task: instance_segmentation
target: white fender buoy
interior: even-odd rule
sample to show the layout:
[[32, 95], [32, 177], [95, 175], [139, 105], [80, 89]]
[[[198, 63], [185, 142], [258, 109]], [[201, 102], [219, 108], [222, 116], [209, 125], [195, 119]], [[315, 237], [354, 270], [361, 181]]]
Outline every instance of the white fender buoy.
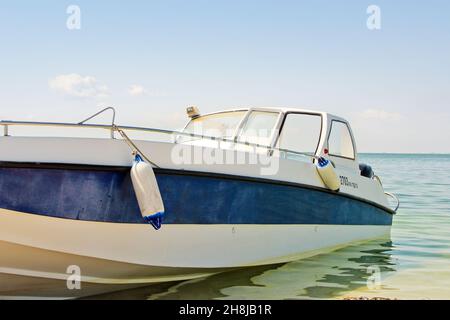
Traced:
[[138, 203], [144, 220], [151, 224], [157, 230], [161, 228], [162, 220], [164, 213], [164, 206], [156, 178], [152, 166], [144, 161], [139, 155], [136, 155], [134, 163], [131, 170], [131, 176], [132, 182]]
[[340, 180], [336, 173], [332, 164], [331, 161], [328, 160], [322, 157], [321, 156], [316, 164], [317, 171], [326, 187], [331, 190], [336, 191], [340, 190]]

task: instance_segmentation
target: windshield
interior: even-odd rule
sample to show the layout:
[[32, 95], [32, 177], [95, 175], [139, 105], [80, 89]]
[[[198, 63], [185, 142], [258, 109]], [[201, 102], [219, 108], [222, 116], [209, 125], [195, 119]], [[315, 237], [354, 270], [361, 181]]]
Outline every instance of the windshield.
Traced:
[[[283, 149], [306, 154], [313, 155], [315, 154], [319, 143], [322, 127], [322, 119], [320, 115], [301, 113], [288, 113], [285, 118], [281, 133], [278, 140], [277, 146], [281, 149]], [[297, 156], [293, 154], [287, 154], [287, 158], [297, 158]]]
[[274, 112], [256, 111], [252, 111], [249, 116], [239, 136], [239, 142], [247, 142], [266, 146], [270, 146], [272, 136], [275, 130], [275, 127], [280, 113]]
[[[191, 120], [184, 130], [184, 132], [189, 133], [225, 139], [231, 139], [234, 135], [237, 128], [239, 124], [245, 115], [247, 111], [235, 111], [233, 112], [226, 112], [213, 114], [204, 116]], [[183, 142], [196, 140], [201, 138], [195, 137], [191, 137], [185, 136], [180, 138]]]

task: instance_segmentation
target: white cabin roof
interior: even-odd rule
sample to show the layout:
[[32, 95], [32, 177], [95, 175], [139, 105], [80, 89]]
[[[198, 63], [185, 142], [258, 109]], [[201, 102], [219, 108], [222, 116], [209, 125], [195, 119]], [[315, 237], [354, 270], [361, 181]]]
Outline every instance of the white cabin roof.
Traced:
[[235, 108], [225, 109], [218, 111], [213, 112], [204, 114], [200, 114], [200, 116], [210, 115], [220, 113], [226, 112], [241, 111], [256, 110], [265, 111], [280, 112], [284, 113], [295, 112], [309, 113], [318, 114], [322, 115], [325, 118], [332, 118], [341, 120], [345, 122], [349, 122], [343, 118], [333, 114], [326, 112], [318, 110], [306, 109], [301, 108], [285, 107], [244, 107], [240, 108]]

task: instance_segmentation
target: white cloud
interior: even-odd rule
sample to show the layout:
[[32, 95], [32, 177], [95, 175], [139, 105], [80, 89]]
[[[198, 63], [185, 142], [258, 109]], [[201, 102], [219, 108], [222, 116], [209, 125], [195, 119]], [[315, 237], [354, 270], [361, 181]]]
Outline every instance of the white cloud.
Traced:
[[151, 97], [163, 97], [167, 96], [167, 94], [163, 92], [154, 90], [150, 91], [144, 88], [142, 85], [135, 84], [128, 87], [128, 94], [132, 96], [143, 96], [143, 95]]
[[78, 74], [72, 73], [74, 74], [60, 75], [50, 80], [49, 83], [50, 88], [54, 90], [65, 94], [70, 96], [82, 98], [99, 98], [108, 96], [109, 91], [107, 86], [99, 83], [95, 77], [89, 76], [82, 76]]
[[393, 112], [388, 112], [384, 110], [380, 109], [367, 109], [360, 113], [360, 116], [365, 119], [377, 120], [381, 120], [385, 121], [390, 120], [396, 120], [401, 118], [401, 114]]
[[146, 91], [144, 87], [140, 85], [131, 85], [128, 90], [128, 93], [132, 96], [138, 96], [146, 94]]

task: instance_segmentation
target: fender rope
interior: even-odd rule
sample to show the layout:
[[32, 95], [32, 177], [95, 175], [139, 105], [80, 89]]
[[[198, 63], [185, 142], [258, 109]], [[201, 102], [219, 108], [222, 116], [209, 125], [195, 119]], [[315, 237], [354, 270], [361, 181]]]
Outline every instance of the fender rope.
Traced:
[[112, 127], [114, 131], [117, 131], [122, 137], [124, 141], [125, 141], [132, 151], [133, 155], [135, 155], [139, 154], [142, 158], [153, 166], [157, 168], [161, 168], [160, 167], [150, 160], [136, 145], [127, 135], [124, 131], [117, 126], [115, 125], [112, 126]]

